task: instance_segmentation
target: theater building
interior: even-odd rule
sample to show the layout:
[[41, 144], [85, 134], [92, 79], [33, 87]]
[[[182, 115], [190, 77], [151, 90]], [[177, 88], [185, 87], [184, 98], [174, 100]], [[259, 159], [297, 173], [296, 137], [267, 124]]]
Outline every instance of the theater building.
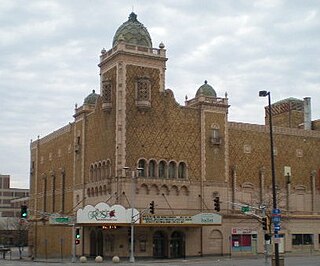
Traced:
[[[31, 143], [30, 200], [30, 228], [29, 243], [32, 257], [64, 257], [71, 256], [76, 239], [76, 255], [112, 257], [130, 257], [131, 227], [134, 227], [134, 253], [136, 257], [172, 258], [190, 256], [217, 255], [242, 255], [263, 253], [265, 249], [265, 231], [260, 224], [264, 209], [269, 217], [272, 209], [272, 198], [270, 160], [269, 113], [266, 111], [266, 125], [261, 125], [232, 122], [228, 120], [229, 99], [227, 94], [219, 96], [207, 81], [195, 88], [194, 98], [186, 99], [183, 106], [176, 102], [173, 91], [165, 88], [166, 60], [166, 51], [163, 43], [154, 49], [149, 33], [134, 13], [119, 27], [114, 36], [111, 49], [100, 51], [100, 89], [89, 94], [81, 106], [75, 106], [74, 121], [44, 137], [39, 138]], [[278, 205], [281, 212], [280, 252], [319, 251], [320, 219], [319, 177], [320, 161], [320, 120], [311, 121], [311, 98], [300, 99], [290, 98], [272, 104], [274, 144], [274, 151]], [[219, 196], [220, 212], [215, 210], [214, 201]], [[150, 205], [154, 201], [154, 214], [150, 213]]]

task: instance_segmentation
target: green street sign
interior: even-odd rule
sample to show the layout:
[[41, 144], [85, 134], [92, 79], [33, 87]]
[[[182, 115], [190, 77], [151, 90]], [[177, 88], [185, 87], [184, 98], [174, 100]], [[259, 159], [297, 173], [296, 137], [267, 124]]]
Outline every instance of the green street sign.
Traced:
[[69, 223], [70, 221], [69, 217], [58, 217], [54, 219], [56, 220], [55, 221], [59, 223]]
[[51, 224], [68, 224], [72, 223], [71, 217], [50, 217], [49, 222]]
[[244, 206], [242, 207], [241, 208], [241, 212], [246, 213], [244, 212], [249, 212], [250, 211], [250, 207], [248, 206]]

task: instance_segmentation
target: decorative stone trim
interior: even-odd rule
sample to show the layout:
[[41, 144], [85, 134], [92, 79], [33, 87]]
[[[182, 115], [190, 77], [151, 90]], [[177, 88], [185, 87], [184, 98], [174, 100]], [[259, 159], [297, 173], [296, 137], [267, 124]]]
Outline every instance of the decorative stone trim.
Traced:
[[[284, 135], [288, 135], [306, 137], [311, 137], [320, 138], [320, 131], [311, 130], [307, 130], [291, 128], [277, 127], [273, 127], [273, 133], [275, 134]], [[269, 135], [269, 126], [253, 124], [244, 123], [232, 122], [228, 122], [228, 127], [229, 129], [233, 129], [245, 131], [255, 131], [259, 132], [268, 133]]]

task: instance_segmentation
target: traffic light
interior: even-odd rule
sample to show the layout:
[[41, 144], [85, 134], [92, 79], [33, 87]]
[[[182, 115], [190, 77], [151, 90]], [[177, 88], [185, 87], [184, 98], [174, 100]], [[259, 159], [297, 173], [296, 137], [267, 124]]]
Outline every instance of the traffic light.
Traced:
[[76, 228], [75, 238], [78, 239], [80, 239], [81, 235], [80, 237], [80, 228]]
[[261, 222], [262, 224], [262, 226], [263, 230], [267, 231], [268, 227], [268, 221], [267, 217], [263, 217]]
[[25, 219], [26, 218], [27, 218], [28, 213], [28, 209], [26, 205], [21, 205], [20, 217]]
[[265, 241], [269, 241], [271, 239], [271, 235], [267, 233], [264, 235], [264, 237]]
[[151, 200], [149, 209], [151, 214], [154, 214], [154, 210], [155, 204], [153, 200], [152, 202]]
[[214, 208], [218, 213], [220, 210], [220, 200], [218, 196], [214, 198]]
[[80, 239], [81, 237], [80, 232], [80, 228], [76, 228], [75, 235], [75, 243], [76, 245], [80, 244]]

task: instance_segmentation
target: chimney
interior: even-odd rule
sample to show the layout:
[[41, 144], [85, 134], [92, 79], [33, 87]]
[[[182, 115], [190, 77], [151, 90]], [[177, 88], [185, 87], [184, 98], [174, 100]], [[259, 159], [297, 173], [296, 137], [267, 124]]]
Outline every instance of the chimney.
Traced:
[[304, 100], [304, 129], [307, 130], [311, 130], [311, 98], [309, 97], [305, 97]]

